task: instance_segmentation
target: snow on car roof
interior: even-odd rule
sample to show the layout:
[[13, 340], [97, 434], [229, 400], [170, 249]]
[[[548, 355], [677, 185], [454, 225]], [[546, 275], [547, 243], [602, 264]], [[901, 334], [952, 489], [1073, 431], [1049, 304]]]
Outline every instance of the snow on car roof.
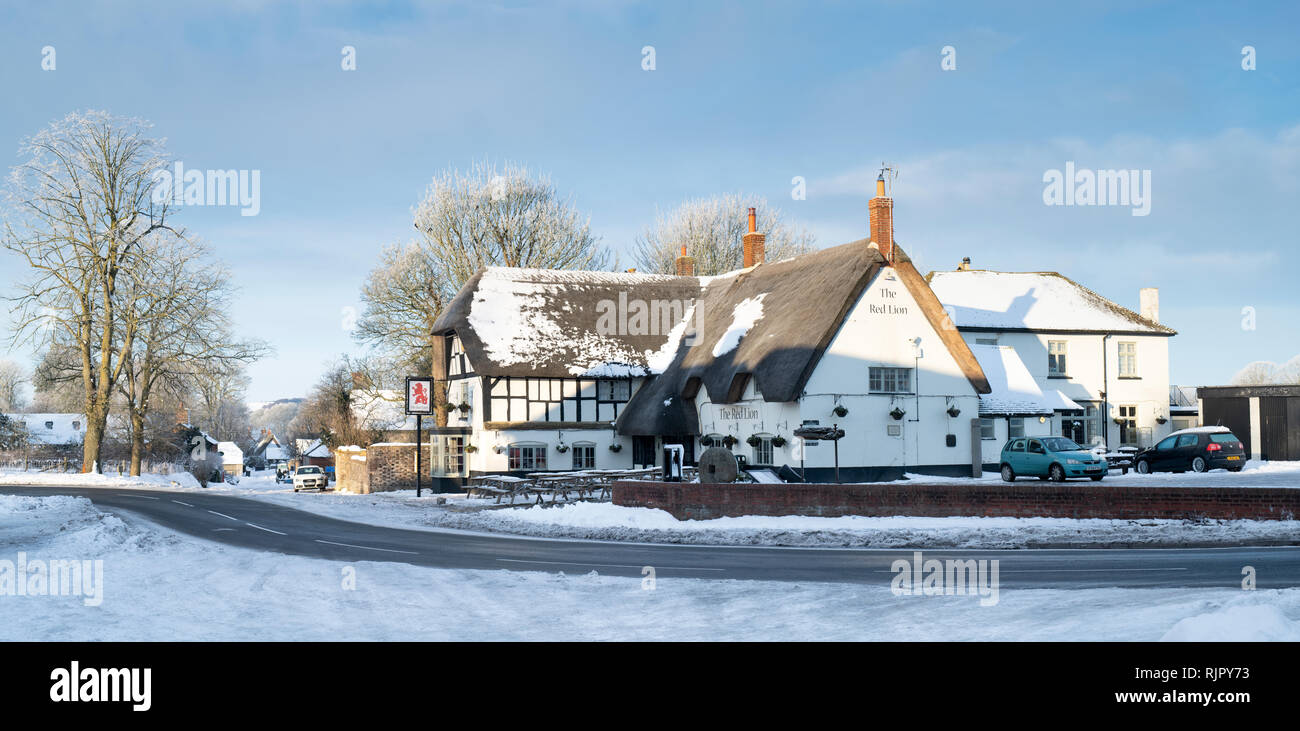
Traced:
[[1216, 426], [1204, 426], [1188, 428], [1172, 432], [1167, 436], [1198, 433], [1222, 433], [1231, 431], [1228, 427], [1215, 425]]

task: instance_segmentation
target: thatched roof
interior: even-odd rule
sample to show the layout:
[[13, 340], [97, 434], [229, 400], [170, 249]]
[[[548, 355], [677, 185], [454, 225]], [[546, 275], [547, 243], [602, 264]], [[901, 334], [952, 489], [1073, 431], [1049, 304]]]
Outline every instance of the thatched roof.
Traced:
[[[669, 342], [685, 311], [699, 295], [701, 283], [697, 278], [647, 274], [489, 267], [472, 276], [433, 327], [434, 334], [458, 333], [473, 370], [480, 375], [554, 377], [619, 377], [648, 375], [662, 369], [677, 347]], [[601, 327], [613, 308], [615, 318], [637, 308], [636, 301], [657, 305], [682, 303], [671, 322], [663, 322], [658, 311], [649, 313], [645, 328], [637, 328], [634, 319], [625, 329]]]
[[[697, 329], [693, 344], [679, 349], [676, 357], [660, 376], [640, 388], [618, 419], [617, 432], [627, 435], [698, 434], [698, 417], [691, 399], [702, 385], [713, 403], [730, 403], [739, 399], [749, 378], [767, 402], [795, 401], [847, 315], [886, 260], [868, 240], [861, 240], [705, 281], [694, 324]], [[979, 394], [990, 389], [973, 355], [955, 330], [943, 327], [947, 315], [905, 253], [896, 248], [894, 268]], [[735, 344], [737, 330], [745, 330]]]
[[[434, 334], [458, 333], [472, 368], [478, 375], [536, 377], [650, 377], [621, 412], [616, 426], [620, 434], [698, 434], [694, 395], [703, 387], [714, 404], [739, 401], [750, 379], [767, 402], [796, 401], [824, 352], [864, 290], [886, 263], [879, 250], [866, 239], [714, 277], [683, 277], [660, 275], [488, 267], [469, 280], [434, 326]], [[989, 385], [969, 347], [949, 324], [942, 306], [904, 252], [896, 246], [893, 267], [978, 394], [989, 392]], [[654, 315], [638, 329], [633, 318], [637, 302], [647, 303]], [[609, 328], [611, 309], [625, 326]], [[435, 352], [435, 366], [443, 361]]]

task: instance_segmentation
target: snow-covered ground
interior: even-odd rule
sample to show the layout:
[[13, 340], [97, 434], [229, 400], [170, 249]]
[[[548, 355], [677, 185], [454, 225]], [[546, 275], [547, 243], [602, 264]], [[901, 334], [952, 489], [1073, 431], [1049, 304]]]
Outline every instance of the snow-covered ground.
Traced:
[[395, 563], [346, 563], [252, 551], [180, 536], [142, 521], [101, 512], [83, 498], [0, 496], [0, 562], [19, 560], [79, 559], [103, 561], [102, 603], [89, 607], [80, 596], [0, 596], [0, 640], [929, 640], [1300, 640], [1300, 589], [1254, 591], [1143, 589], [1051, 590], [1001, 590], [999, 603], [985, 608], [972, 596], [896, 596], [883, 586], [659, 578], [653, 590], [643, 589], [639, 578], [530, 572], [438, 570]]
[[[346, 520], [400, 528], [469, 530], [546, 537], [717, 545], [836, 546], [888, 548], [905, 547], [1007, 548], [1096, 546], [1240, 545], [1300, 542], [1300, 521], [1081, 520], [1049, 518], [903, 517], [779, 517], [749, 516], [702, 521], [678, 521], [665, 511], [586, 502], [555, 506], [495, 506], [493, 499], [473, 499], [457, 494], [415, 496], [413, 490], [364, 495], [310, 492], [294, 493], [289, 486], [275, 483], [273, 471], [242, 479], [237, 485], [215, 484], [205, 490], [252, 498]], [[1300, 462], [1276, 462], [1235, 474], [1220, 471], [1201, 475], [1133, 475], [1120, 479], [1138, 484], [1204, 484], [1230, 477], [1243, 487], [1282, 486], [1292, 477], [1300, 477]], [[181, 490], [201, 490], [188, 474], [166, 476], [116, 477], [89, 475], [43, 475], [38, 482], [119, 488], [142, 487]], [[35, 482], [31, 473], [0, 473], [0, 483]], [[991, 473], [983, 479], [995, 482], [999, 477]], [[914, 476], [918, 481], [942, 479]]]

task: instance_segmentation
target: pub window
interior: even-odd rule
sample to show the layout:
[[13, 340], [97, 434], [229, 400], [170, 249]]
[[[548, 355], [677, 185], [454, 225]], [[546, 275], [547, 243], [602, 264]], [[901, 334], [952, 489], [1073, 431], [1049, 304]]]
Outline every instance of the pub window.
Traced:
[[981, 440], [992, 440], [996, 439], [996, 433], [995, 420], [992, 418], [981, 418], [980, 420]]
[[912, 393], [912, 368], [885, 367], [869, 367], [869, 390], [873, 393]]
[[760, 436], [758, 440], [758, 445], [753, 448], [753, 455], [754, 463], [760, 465], [770, 465], [774, 464], [774, 458], [772, 441], [770, 436]]
[[571, 447], [572, 455], [572, 468], [576, 470], [595, 469], [595, 447], [594, 443], [576, 443]]
[[1025, 418], [1012, 418], [1007, 421], [1009, 426], [1008, 433], [1008, 438], [1014, 438], [1023, 437], [1025, 434]]
[[546, 462], [547, 446], [542, 444], [518, 444], [509, 446], [508, 453], [508, 470], [538, 471], [546, 469]]
[[1048, 375], [1067, 376], [1067, 355], [1068, 345], [1067, 341], [1048, 341]]

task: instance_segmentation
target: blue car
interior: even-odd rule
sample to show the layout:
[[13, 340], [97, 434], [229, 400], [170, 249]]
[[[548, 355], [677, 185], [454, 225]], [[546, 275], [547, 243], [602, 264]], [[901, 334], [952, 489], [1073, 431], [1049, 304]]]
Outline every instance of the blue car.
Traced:
[[1061, 482], [1069, 478], [1087, 477], [1098, 482], [1109, 472], [1107, 461], [1067, 438], [1056, 436], [1022, 437], [1008, 440], [1001, 451], [1000, 464], [1001, 478], [1007, 482], [1014, 482], [1018, 476], [1031, 476], [1046, 480]]

